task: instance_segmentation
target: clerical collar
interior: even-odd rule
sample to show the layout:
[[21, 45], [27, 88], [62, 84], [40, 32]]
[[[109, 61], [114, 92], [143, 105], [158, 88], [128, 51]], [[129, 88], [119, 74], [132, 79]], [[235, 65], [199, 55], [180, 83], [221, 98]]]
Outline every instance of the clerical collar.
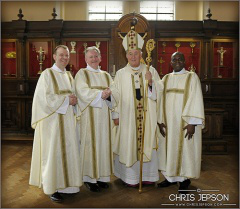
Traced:
[[52, 69], [56, 71], [61, 73], [65, 73], [66, 72], [66, 68], [65, 67], [63, 72], [59, 67], [58, 68], [55, 62], [54, 65], [53, 64]]
[[137, 67], [132, 67], [129, 63], [129, 67], [130, 66], [132, 70], [136, 71], [140, 69], [141, 65], [141, 64]]
[[187, 72], [184, 67], [181, 71], [177, 72], [173, 71], [172, 74], [183, 74]]
[[89, 65], [87, 63], [87, 65], [86, 69], [93, 72], [100, 72], [101, 71], [98, 65], [98, 69], [94, 69]]

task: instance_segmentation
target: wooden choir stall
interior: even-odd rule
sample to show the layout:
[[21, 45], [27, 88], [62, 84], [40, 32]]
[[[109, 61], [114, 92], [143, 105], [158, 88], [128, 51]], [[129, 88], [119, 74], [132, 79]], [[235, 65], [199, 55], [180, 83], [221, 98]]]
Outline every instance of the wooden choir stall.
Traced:
[[[102, 56], [101, 69], [107, 71], [114, 77], [116, 71], [126, 65], [127, 61], [125, 52], [121, 43], [123, 38], [130, 29], [133, 19], [137, 18], [136, 32], [145, 37], [145, 43], [150, 39], [155, 39], [156, 47], [152, 54], [153, 59], [152, 64], [157, 70], [161, 78], [166, 74], [171, 72], [170, 59], [173, 52], [179, 51], [185, 54], [186, 62], [186, 70], [195, 71], [201, 80], [204, 99], [206, 125], [203, 131], [203, 153], [210, 154], [227, 154], [227, 141], [225, 136], [238, 134], [239, 119], [238, 104], [239, 73], [238, 46], [239, 27], [238, 22], [219, 21], [208, 18], [202, 21], [148, 21], [141, 15], [134, 13], [127, 14], [118, 21], [64, 21], [60, 19], [55, 19], [55, 14], [50, 21], [31, 21], [23, 20], [20, 11], [19, 19], [8, 22], [2, 22], [1, 56], [2, 96], [2, 140], [33, 140], [33, 130], [31, 126], [31, 110], [34, 91], [40, 74], [44, 69], [52, 66], [54, 61], [52, 57], [53, 49], [60, 44], [68, 45], [70, 52], [70, 62], [67, 68], [74, 76], [80, 68], [85, 67], [84, 50], [89, 46], [96, 46], [100, 49]], [[143, 50], [144, 60], [147, 52]]]

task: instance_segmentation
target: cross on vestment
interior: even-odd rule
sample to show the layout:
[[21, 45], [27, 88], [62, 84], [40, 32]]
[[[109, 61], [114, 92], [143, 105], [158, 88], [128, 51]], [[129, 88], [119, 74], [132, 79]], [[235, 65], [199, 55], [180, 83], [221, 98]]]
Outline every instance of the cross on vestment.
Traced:
[[134, 48], [135, 45], [136, 47], [136, 45], [133, 41], [130, 45], [129, 43], [129, 47]]
[[135, 33], [134, 32], [130, 32], [129, 35], [129, 36], [132, 40], [135, 35]]

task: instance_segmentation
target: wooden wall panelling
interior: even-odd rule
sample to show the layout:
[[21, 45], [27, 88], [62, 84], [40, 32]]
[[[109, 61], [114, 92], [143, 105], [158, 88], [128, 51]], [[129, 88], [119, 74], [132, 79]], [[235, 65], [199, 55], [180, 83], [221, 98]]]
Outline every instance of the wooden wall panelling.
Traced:
[[116, 23], [116, 21], [64, 21], [63, 23], [63, 27], [61, 33], [61, 37], [62, 39], [69, 38], [111, 38], [111, 25]]
[[21, 130], [21, 118], [22, 120], [21, 113], [21, 101], [15, 98], [4, 98], [2, 101], [1, 108], [1, 112], [2, 118], [1, 120], [2, 130], [3, 134], [5, 132], [11, 131], [9, 132], [20, 132]]
[[223, 137], [223, 119], [224, 109], [216, 108], [205, 108], [205, 126], [202, 133], [203, 133], [203, 140], [202, 138], [203, 144], [203, 153], [206, 154], [227, 154], [227, 142]]
[[204, 97], [207, 96], [211, 96], [211, 82], [209, 80], [203, 79], [201, 80], [202, 92]]
[[2, 79], [1, 82], [2, 87], [2, 91], [1, 93], [3, 98], [12, 96], [16, 96], [18, 92], [19, 81], [18, 80], [14, 80]]
[[223, 117], [224, 109], [218, 108], [205, 108], [206, 126], [204, 130], [203, 131], [203, 137], [206, 139], [222, 139], [223, 135]]
[[23, 38], [19, 38], [18, 41], [19, 56], [20, 58], [18, 63], [19, 69], [19, 78], [25, 80], [27, 75], [26, 70], [27, 65], [26, 64], [26, 54], [27, 56], [26, 47], [26, 39], [25, 37]]
[[[238, 42], [239, 38], [239, 24], [236, 22], [229, 22], [213, 20], [195, 21], [147, 21], [142, 15], [132, 13], [122, 17], [119, 21], [66, 21], [60, 20], [38, 21], [32, 21], [20, 20], [2, 23], [2, 39], [15, 39], [17, 42], [17, 59], [17, 78], [2, 78], [2, 86], [4, 86], [2, 93], [2, 111], [5, 115], [2, 118], [2, 132], [10, 134], [18, 132], [26, 135], [34, 133], [30, 126], [31, 112], [31, 104], [38, 78], [29, 76], [28, 72], [29, 66], [29, 61], [27, 45], [30, 41], [51, 41], [51, 49], [53, 50], [57, 44], [67, 43], [64, 41], [79, 40], [77, 41], [88, 40], [93, 41], [104, 40], [108, 42], [108, 62], [108, 70], [111, 74], [114, 64], [116, 71], [127, 64], [126, 53], [122, 45], [122, 38], [120, 38], [118, 32], [124, 37], [130, 29], [130, 24], [131, 20], [134, 16], [138, 18], [138, 22], [136, 26], [136, 30], [142, 37], [146, 32], [145, 44], [148, 39], [152, 38], [156, 41], [169, 39], [173, 40], [178, 39], [199, 40], [201, 43], [201, 59], [200, 64], [201, 68], [199, 76], [201, 80], [204, 99], [204, 104], [205, 108], [220, 108], [224, 109], [223, 118], [223, 134], [238, 134], [238, 110], [239, 100], [238, 96], [239, 81], [238, 76], [239, 60], [234, 61], [237, 72], [230, 78], [221, 78], [211, 77], [215, 74], [212, 73], [214, 62], [212, 62], [213, 47], [213, 41], [218, 41], [227, 40], [231, 42]], [[215, 138], [211, 139], [207, 136], [215, 134], [207, 131], [204, 135], [208, 141], [213, 141], [209, 144], [204, 144], [208, 151], [214, 153], [223, 151], [225, 145], [223, 141]], [[156, 48], [152, 54], [152, 65], [157, 68], [159, 57]], [[238, 45], [233, 45], [233, 56], [238, 57]], [[209, 124], [213, 123], [213, 119], [206, 113], [206, 123]], [[143, 46], [143, 57], [146, 58], [145, 45]], [[52, 63], [42, 68], [51, 67], [53, 60]], [[39, 67], [38, 63], [34, 63]]]
[[31, 79], [33, 80], [29, 80], [25, 83], [26, 89], [26, 95], [31, 96], [35, 95], [34, 94], [37, 83], [38, 80], [35, 80]]
[[155, 38], [177, 38], [175, 37], [182, 38], [200, 38], [205, 37], [205, 34], [203, 29], [204, 23], [203, 21], [156, 21], [151, 24], [152, 25], [154, 25], [155, 29]]
[[209, 116], [211, 115], [205, 114], [205, 115], [205, 126], [203, 130], [202, 129], [202, 134], [204, 138], [211, 138], [213, 135], [213, 129], [210, 128], [210, 124], [212, 124], [212, 120], [213, 118]]
[[200, 76], [201, 80], [206, 79], [208, 79], [209, 78], [211, 74], [210, 69], [211, 69], [210, 66], [210, 48], [211, 44], [210, 43], [210, 39], [203, 38], [203, 45], [202, 56], [203, 58], [201, 63], [203, 67], [202, 66], [202, 70]]
[[31, 134], [35, 133], [34, 132], [34, 131], [31, 126], [32, 109], [32, 98], [29, 98], [25, 100], [25, 112], [24, 110], [25, 114], [25, 128], [28, 134], [30, 133]]
[[115, 30], [116, 24], [112, 23], [111, 26], [111, 37], [109, 43], [109, 72], [114, 79], [116, 72], [116, 67], [115, 58], [116, 54], [115, 53]]
[[23, 97], [17, 101], [21, 102], [20, 103], [20, 113], [19, 117], [20, 121], [19, 119], [20, 125], [20, 132], [22, 133], [26, 133], [26, 126], [25, 124], [26, 118], [25, 105], [26, 107], [25, 102], [25, 98]]
[[224, 101], [226, 102], [218, 101], [220, 102], [214, 101], [216, 102], [212, 102], [212, 107], [217, 108], [222, 108], [226, 111], [224, 115], [224, 125], [231, 129], [232, 131], [237, 132], [239, 127], [238, 128], [238, 123], [236, 123], [236, 121], [238, 118], [238, 106], [237, 102], [235, 103]]
[[224, 99], [220, 97], [216, 98], [205, 98], [204, 101], [204, 107], [207, 108], [219, 108], [224, 109], [223, 120], [223, 133], [226, 134], [231, 134], [235, 135], [238, 134], [239, 126], [238, 128], [239, 122], [239, 103], [238, 98], [226, 98]]

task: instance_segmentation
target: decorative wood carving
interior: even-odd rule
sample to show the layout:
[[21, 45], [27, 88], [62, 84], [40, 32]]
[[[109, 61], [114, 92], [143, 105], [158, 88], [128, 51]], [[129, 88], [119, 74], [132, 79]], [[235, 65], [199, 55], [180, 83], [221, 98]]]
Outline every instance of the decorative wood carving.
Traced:
[[[122, 45], [122, 39], [128, 32], [131, 28], [131, 24], [136, 24], [135, 27], [135, 31], [137, 31], [137, 33], [143, 37], [145, 36], [145, 42], [143, 48], [143, 57], [145, 57], [146, 56], [145, 47], [147, 40], [152, 38], [151, 29], [149, 23], [146, 18], [141, 15], [134, 13], [129, 13], [131, 14], [124, 15], [118, 22], [117, 27], [116, 25], [115, 32], [113, 37], [114, 39], [114, 43], [115, 53], [114, 62], [116, 67], [116, 71], [122, 68], [127, 64], [126, 53]], [[136, 18], [137, 18], [137, 25], [136, 23], [135, 17]]]

